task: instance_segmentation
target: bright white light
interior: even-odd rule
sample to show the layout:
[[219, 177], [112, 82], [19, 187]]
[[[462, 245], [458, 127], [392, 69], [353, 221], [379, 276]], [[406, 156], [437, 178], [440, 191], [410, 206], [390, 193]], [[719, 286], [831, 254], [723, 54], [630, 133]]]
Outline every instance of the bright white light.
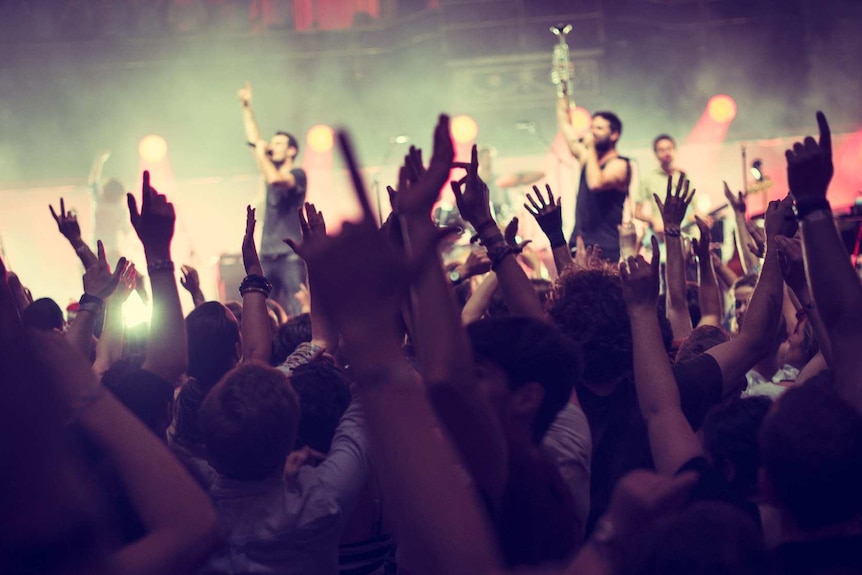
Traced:
[[706, 195], [698, 197], [697, 206], [697, 211], [701, 213], [708, 213], [712, 205], [712, 201], [710, 197]]
[[137, 291], [133, 291], [123, 306], [123, 315], [125, 327], [131, 329], [139, 325], [150, 321], [152, 312], [151, 305], [143, 302]]

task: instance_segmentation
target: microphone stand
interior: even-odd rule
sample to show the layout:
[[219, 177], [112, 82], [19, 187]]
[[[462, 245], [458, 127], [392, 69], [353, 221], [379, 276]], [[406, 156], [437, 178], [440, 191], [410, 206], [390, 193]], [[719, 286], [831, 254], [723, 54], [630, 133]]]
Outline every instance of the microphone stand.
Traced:
[[385, 167], [386, 167], [397, 147], [408, 141], [399, 141], [399, 137], [395, 137], [390, 139], [389, 145], [377, 170], [372, 179], [372, 188], [375, 194], [379, 221], [381, 225], [385, 221], [382, 215], [382, 197], [380, 187], [380, 174]]

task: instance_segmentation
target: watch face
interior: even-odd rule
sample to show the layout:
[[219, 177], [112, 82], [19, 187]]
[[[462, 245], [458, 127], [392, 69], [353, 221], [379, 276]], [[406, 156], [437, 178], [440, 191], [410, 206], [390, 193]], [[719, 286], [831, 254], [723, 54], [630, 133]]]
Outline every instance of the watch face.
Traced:
[[453, 270], [453, 271], [449, 272], [448, 277], [451, 282], [455, 283], [459, 283], [461, 280], [461, 276], [459, 272]]

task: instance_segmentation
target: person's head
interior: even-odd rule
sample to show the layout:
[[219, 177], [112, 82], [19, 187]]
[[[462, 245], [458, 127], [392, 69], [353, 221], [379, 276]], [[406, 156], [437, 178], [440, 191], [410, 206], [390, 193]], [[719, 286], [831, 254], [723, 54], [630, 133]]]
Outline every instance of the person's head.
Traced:
[[780, 508], [805, 532], [850, 522], [862, 511], [862, 490], [858, 489], [862, 481], [862, 416], [850, 405], [837, 396], [832, 378], [825, 372], [808, 380], [801, 386], [789, 389], [775, 403], [775, 407], [766, 417], [759, 437], [763, 470], [761, 474], [761, 490], [766, 499]]
[[242, 325], [242, 303], [236, 300], [232, 300], [225, 303], [225, 307], [229, 309], [234, 315], [237, 321], [238, 325]]
[[624, 572], [642, 575], [686, 574], [735, 575], [757, 575], [765, 572], [767, 566], [762, 534], [752, 518], [738, 508], [726, 503], [712, 501], [696, 502], [677, 512], [668, 515], [650, 524], [647, 531], [623, 546], [631, 545], [634, 549], [625, 562], [631, 564]]
[[289, 160], [293, 161], [299, 153], [299, 144], [297, 139], [291, 134], [285, 131], [279, 131], [274, 134], [267, 148], [267, 152], [274, 163], [282, 163]]
[[224, 477], [241, 480], [260, 480], [280, 472], [295, 442], [300, 415], [299, 402], [287, 376], [277, 369], [262, 364], [245, 363], [227, 373], [206, 397], [200, 411], [200, 424], [208, 462]]
[[290, 374], [290, 381], [299, 398], [301, 409], [300, 421], [294, 449], [300, 449], [306, 445], [322, 453], [328, 452], [339, 421], [349, 405], [351, 397], [350, 388], [350, 381], [345, 371], [326, 359], [319, 359], [296, 367]]
[[674, 139], [669, 134], [661, 134], [653, 140], [653, 149], [657, 159], [663, 168], [666, 168], [672, 166], [675, 158], [676, 146]]
[[730, 340], [730, 334], [720, 327], [708, 325], [701, 325], [694, 329], [683, 341], [678, 350], [675, 359], [677, 363], [688, 360], [700, 355], [715, 346]]
[[493, 161], [497, 154], [496, 149], [490, 146], [480, 146], [477, 151], [477, 156], [480, 172], [487, 174], [491, 174], [492, 170]]
[[483, 390], [506, 428], [511, 428], [506, 422], [513, 422], [528, 430], [532, 442], [539, 442], [560, 410], [564, 407], [580, 377], [581, 367], [580, 349], [555, 326], [535, 319], [522, 317], [502, 317], [480, 320], [469, 324], [467, 329]]
[[117, 203], [125, 199], [126, 191], [122, 183], [118, 179], [112, 178], [107, 180], [102, 187], [102, 198], [109, 203]]
[[188, 344], [188, 375], [195, 378], [211, 387], [228, 371], [236, 365], [241, 355], [241, 343], [239, 327], [235, 315], [226, 307], [217, 301], [208, 301], [197, 307], [185, 318]]
[[22, 317], [22, 321], [25, 327], [45, 331], [49, 331], [56, 330], [61, 332], [65, 329], [65, 324], [63, 312], [57, 303], [53, 300], [49, 298], [41, 298], [34, 301], [23, 310]]
[[166, 432], [170, 423], [175, 388], [172, 383], [164, 380], [147, 370], [139, 368], [144, 358], [139, 356], [124, 359], [117, 362], [102, 375], [102, 384], [161, 440], [166, 441]]
[[810, 321], [803, 315], [796, 324], [793, 330], [779, 348], [778, 359], [779, 365], [787, 364], [800, 369], [810, 361], [819, 351], [819, 345], [816, 339], [813, 328]]
[[760, 456], [758, 440], [759, 432], [764, 419], [773, 402], [769, 397], [757, 396], [746, 398], [739, 398], [717, 405], [708, 412], [702, 427], [704, 449], [713, 466], [725, 476], [733, 489], [740, 497], [747, 498], [754, 496], [758, 489], [758, 471], [760, 467]]
[[279, 328], [273, 339], [273, 346], [270, 361], [271, 364], [275, 366], [282, 364], [287, 358], [297, 347], [301, 343], [306, 342], [310, 342], [312, 338], [311, 323], [311, 316], [307, 312], [291, 318]]
[[741, 329], [744, 315], [747, 310], [748, 304], [756, 286], [758, 278], [757, 273], [753, 273], [745, 275], [734, 283], [732, 291], [734, 299], [734, 314], [737, 330]]
[[600, 152], [605, 152], [614, 148], [621, 135], [622, 129], [622, 123], [618, 116], [612, 112], [608, 111], [598, 111], [593, 114], [591, 125], [591, 131], [594, 138], [596, 150]]

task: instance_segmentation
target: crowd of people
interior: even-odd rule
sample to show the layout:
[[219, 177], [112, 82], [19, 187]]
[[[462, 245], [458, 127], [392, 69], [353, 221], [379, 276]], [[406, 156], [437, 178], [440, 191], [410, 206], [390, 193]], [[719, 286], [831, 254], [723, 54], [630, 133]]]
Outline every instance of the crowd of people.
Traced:
[[[364, 217], [328, 234], [324, 215], [304, 199], [305, 176], [292, 163], [299, 148], [288, 132], [264, 142], [253, 119], [250, 90], [240, 93], [248, 139], [267, 184], [264, 244], [258, 254], [255, 209], [247, 208], [240, 301], [205, 301], [193, 269], [183, 266], [180, 284], [170, 249], [177, 213], [144, 172], [141, 194], [128, 194], [129, 221], [144, 248], [146, 275], [123, 257], [110, 262], [104, 245], [88, 246], [74, 216], [63, 203], [51, 214], [84, 266], [82, 297], [69, 323], [55, 303], [34, 297], [4, 265], [0, 282], [3, 487], [0, 491], [0, 573], [419, 574], [541, 573], [600, 574], [862, 574], [862, 297], [862, 285], [834, 225], [827, 193], [833, 171], [829, 125], [818, 112], [819, 140], [809, 137], [786, 152], [790, 194], [770, 204], [761, 230], [746, 229], [745, 197], [726, 191], [737, 215], [742, 276], [711, 250], [709, 223], [696, 218], [697, 235], [688, 242], [682, 230], [694, 192], [684, 174], [666, 167], [667, 185], [651, 207], [662, 231], [645, 245], [613, 215], [592, 226], [591, 215], [621, 208], [631, 175], [625, 160], [612, 153], [622, 125], [612, 112], [597, 113], [588, 139], [566, 134], [571, 150], [584, 163], [575, 235], [565, 238], [560, 203], [550, 186], [535, 188], [523, 201], [551, 245], [553, 283], [530, 276], [542, 264], [509, 223], [496, 221], [475, 148], [470, 162], [456, 162], [447, 115], [439, 116], [429, 163], [412, 146], [389, 193], [394, 211], [378, 228], [347, 133], [337, 135]], [[436, 226], [431, 214], [447, 182], [474, 240], [456, 262], [452, 237], [465, 231]], [[121, 306], [147, 276], [153, 317], [144, 332], [125, 331]], [[270, 297], [301, 280], [308, 301], [284, 312]], [[196, 308], [183, 318], [179, 285], [191, 291]]]

